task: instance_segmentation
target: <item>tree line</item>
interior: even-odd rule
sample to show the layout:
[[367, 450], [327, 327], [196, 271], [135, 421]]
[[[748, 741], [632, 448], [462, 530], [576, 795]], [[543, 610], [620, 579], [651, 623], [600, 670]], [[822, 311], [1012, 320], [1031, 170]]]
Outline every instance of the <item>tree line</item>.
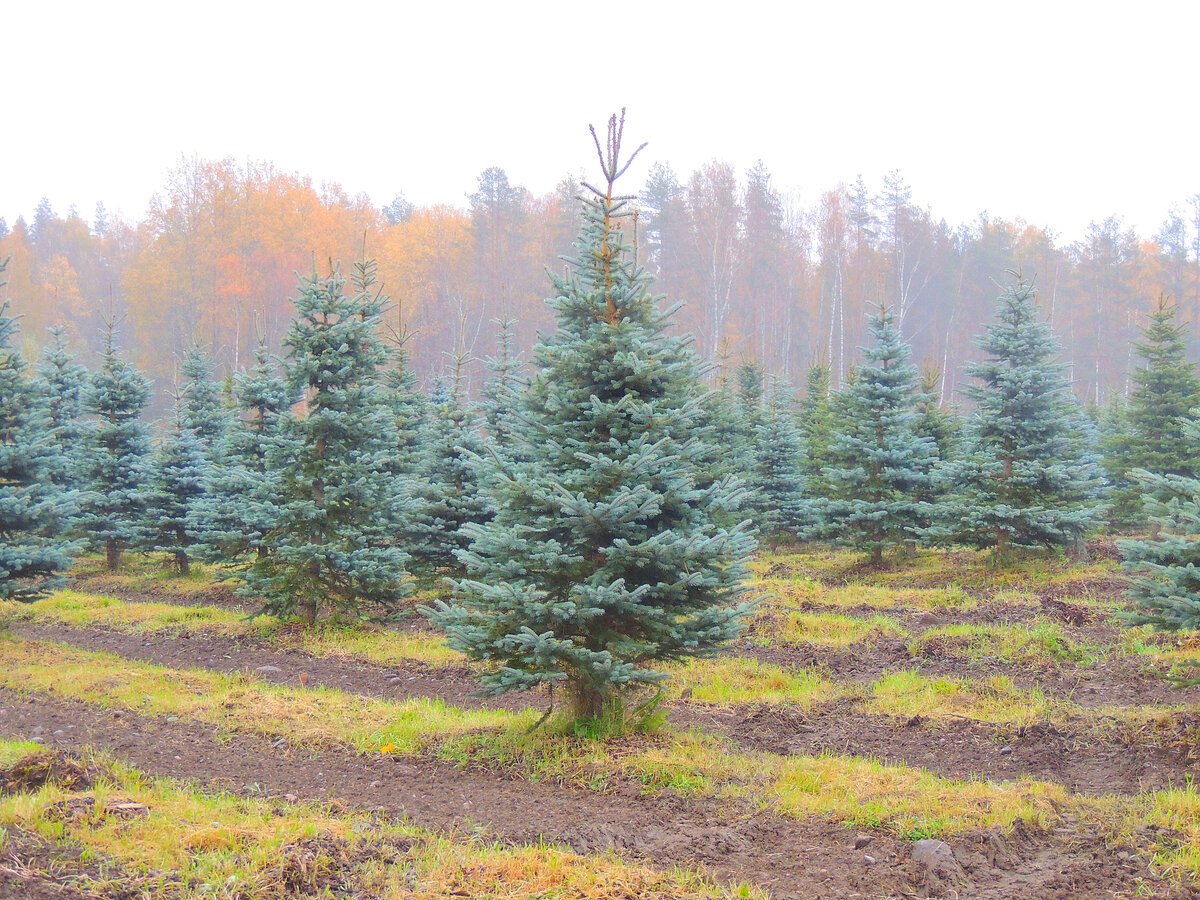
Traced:
[[484, 397], [476, 402], [465, 391], [464, 355], [425, 392], [412, 369], [412, 334], [384, 329], [392, 305], [371, 259], [301, 277], [279, 358], [260, 340], [252, 364], [223, 381], [214, 376], [212, 357], [193, 344], [180, 364], [167, 425], [155, 440], [146, 418], [151, 383], [117, 346], [118, 318], [110, 316], [94, 370], [79, 365], [58, 329], [30, 369], [19, 349], [18, 322], [5, 305], [0, 323], [0, 597], [32, 601], [54, 587], [78, 551], [100, 552], [115, 569], [126, 551], [160, 552], [186, 573], [194, 559], [209, 561], [265, 611], [312, 624], [325, 615], [354, 619], [396, 614], [420, 586], [448, 578], [451, 595], [423, 609], [463, 653], [494, 663], [484, 680], [490, 690], [563, 689], [576, 716], [600, 717], [632, 689], [662, 681], [661, 662], [710, 652], [738, 634], [750, 606], [747, 564], [758, 542], [830, 541], [860, 548], [872, 564], [902, 563], [918, 544], [989, 548], [999, 562], [1020, 551], [1085, 553], [1084, 539], [1105, 521], [1139, 527], [1149, 511], [1156, 526], [1148, 538], [1124, 543], [1142, 619], [1169, 628], [1196, 625], [1194, 522], [1200, 520], [1200, 384], [1173, 304], [1161, 301], [1142, 333], [1130, 399], [1095, 422], [1069, 388], [1066, 366], [1030, 283], [1015, 277], [996, 299], [970, 374], [971, 411], [962, 416], [938, 403], [938, 378], [917, 370], [896, 309], [882, 304], [869, 316], [863, 357], [838, 384], [828, 364], [811, 366], [799, 405], [786, 379], [750, 361], [712, 373], [693, 337], [672, 325], [677, 310], [655, 295], [635, 237], [641, 213], [614, 188], [630, 162], [621, 158], [622, 117], [610, 120], [599, 188], [585, 184], [574, 257], [547, 302], [556, 326], [539, 337], [528, 364], [514, 348], [512, 321], [501, 319]]
[[[861, 179], [828, 189], [810, 206], [779, 190], [762, 162], [741, 175], [726, 163], [712, 162], [684, 175], [661, 163], [652, 166], [628, 225], [637, 255], [664, 292], [684, 304], [673, 326], [694, 336], [705, 360], [750, 358], [796, 381], [817, 361], [829, 366], [833, 387], [842, 387], [868, 337], [866, 320], [876, 304], [890, 306], [917, 359], [946, 373], [939, 400], [959, 403], [970, 378], [964, 367], [981, 358], [973, 339], [988, 320], [998, 272], [1019, 270], [1043, 292], [1040, 314], [1059, 338], [1071, 386], [1085, 404], [1104, 405], [1129, 393], [1134, 365], [1128, 349], [1161, 292], [1173, 297], [1188, 321], [1200, 321], [1200, 194], [1180, 202], [1153, 235], [1138, 235], [1115, 216], [1092, 223], [1078, 240], [1062, 241], [1050, 228], [983, 215], [965, 224], [948, 223], [919, 201], [898, 172], [872, 185]], [[48, 325], [67, 324], [96, 345], [111, 305], [128, 316], [133, 360], [160, 383], [169, 382], [177, 359], [196, 341], [212, 348], [219, 373], [237, 372], [252, 359], [260, 336], [276, 351], [288, 325], [295, 273], [370, 254], [396, 302], [387, 324], [422, 334], [411, 363], [423, 382], [447, 372], [446, 352], [471, 351], [463, 369], [469, 392], [476, 397], [486, 374], [475, 361], [495, 354], [492, 319], [512, 318], [514, 348], [526, 353], [551, 319], [542, 299], [545, 267], [560, 271], [577, 230], [579, 178], [569, 176], [543, 197], [514, 184], [499, 166], [482, 171], [463, 203], [417, 206], [400, 196], [384, 206], [261, 163], [184, 160], [138, 222], [125, 222], [99, 207], [87, 222], [75, 209], [61, 215], [44, 199], [30, 219], [0, 225], [0, 258], [11, 257], [8, 292], [26, 321], [26, 352], [35, 352]], [[1189, 337], [1189, 358], [1200, 358], [1200, 346]]]

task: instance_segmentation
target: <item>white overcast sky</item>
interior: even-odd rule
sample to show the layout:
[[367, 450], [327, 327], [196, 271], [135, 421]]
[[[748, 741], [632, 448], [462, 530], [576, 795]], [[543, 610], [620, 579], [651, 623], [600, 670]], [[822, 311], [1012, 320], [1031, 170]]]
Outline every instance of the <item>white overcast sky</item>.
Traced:
[[97, 200], [135, 219], [182, 155], [263, 159], [385, 202], [400, 190], [417, 203], [462, 202], [483, 167], [500, 164], [512, 179], [539, 193], [594, 161], [585, 127], [625, 104], [630, 138], [651, 145], [630, 179], [635, 188], [652, 160], [668, 160], [683, 174], [708, 159], [725, 159], [743, 171], [761, 156], [782, 188], [810, 201], [817, 192], [862, 173], [874, 185], [892, 167], [902, 170], [919, 202], [956, 224], [983, 211], [1051, 226], [1071, 240], [1092, 220], [1116, 213], [1146, 236], [1156, 230], [1170, 206], [1200, 191], [1200, 2], [967, 2], [679, 3], [461, 2], [321, 3], [202, 0], [145, 3], [14, 0], [3, 12], [3, 135], [0, 139], [0, 214], [12, 221], [46, 195], [60, 213], [73, 203], [89, 218]]

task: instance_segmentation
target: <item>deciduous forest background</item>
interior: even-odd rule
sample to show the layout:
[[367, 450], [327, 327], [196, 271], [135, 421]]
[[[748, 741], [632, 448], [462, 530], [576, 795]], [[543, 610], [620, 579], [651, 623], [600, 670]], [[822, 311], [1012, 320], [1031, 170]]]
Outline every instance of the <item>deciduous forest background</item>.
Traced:
[[[1127, 390], [1132, 338], [1162, 292], [1176, 299], [1186, 322], [1200, 319], [1200, 194], [1181, 198], [1154, 235], [1138, 235], [1116, 216], [1092, 223], [1078, 241], [1065, 241], [1051, 229], [982, 215], [968, 223], [949, 223], [921, 203], [897, 171], [874, 183], [860, 179], [825, 190], [815, 204], [804, 205], [777, 189], [763, 163], [743, 173], [713, 161], [688, 175], [656, 163], [641, 192], [632, 238], [662, 293], [684, 304], [677, 325], [694, 333], [702, 356], [720, 363], [755, 357], [768, 370], [801, 384], [806, 367], [819, 360], [830, 365], [835, 388], [856, 362], [869, 310], [879, 302], [891, 304], [918, 361], [943, 371], [942, 401], [958, 403], [963, 364], [976, 357], [974, 341], [987, 322], [1006, 270], [1019, 270], [1039, 286], [1041, 310], [1061, 340], [1075, 390], [1086, 404], [1103, 404]], [[577, 230], [579, 182], [568, 176], [547, 196], [537, 196], [510, 181], [502, 168], [485, 169], [462, 203], [415, 207], [399, 195], [385, 206], [262, 163], [185, 160], [174, 170], [140, 222], [120, 221], [99, 206], [89, 218], [43, 200], [30, 220], [0, 221], [0, 259], [11, 256], [8, 290], [30, 351], [44, 340], [47, 327], [64, 322], [84, 359], [96, 349], [106, 313], [127, 314], [126, 338], [138, 364], [154, 378], [161, 399], [172, 380], [180, 353], [195, 342], [210, 349], [223, 373], [246, 366], [260, 336], [275, 348], [288, 321], [297, 272], [373, 255], [393, 301], [392, 326], [413, 335], [409, 345], [416, 370], [426, 378], [442, 370], [454, 349], [470, 354], [475, 389], [482, 380], [482, 361], [494, 351], [496, 317], [515, 317], [519, 348], [529, 347], [537, 330], [548, 326], [546, 267], [561, 266]]]

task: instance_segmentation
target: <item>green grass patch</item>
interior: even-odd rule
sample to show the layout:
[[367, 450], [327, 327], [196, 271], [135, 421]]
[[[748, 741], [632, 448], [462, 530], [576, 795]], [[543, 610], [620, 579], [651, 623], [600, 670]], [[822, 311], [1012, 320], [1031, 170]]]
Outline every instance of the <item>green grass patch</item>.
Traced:
[[951, 624], [928, 629], [909, 643], [909, 652], [915, 656], [946, 656], [966, 659], [971, 661], [998, 660], [1016, 665], [1037, 666], [1060, 664], [1089, 665], [1096, 661], [1101, 652], [1099, 648], [1073, 641], [1059, 624], [1048, 622], [1037, 622], [1029, 624]]
[[1080, 711], [1072, 704], [1048, 698], [1040, 688], [1020, 689], [1006, 675], [977, 680], [927, 676], [911, 670], [886, 675], [871, 686], [869, 697], [863, 705], [865, 711], [900, 718], [924, 717], [930, 718], [961, 717], [994, 724], [1028, 725], [1048, 721], [1056, 715], [1076, 714]]
[[769, 639], [795, 645], [807, 645], [834, 648], [843, 648], [857, 643], [874, 640], [886, 636], [900, 636], [906, 632], [895, 619], [880, 615], [861, 617], [846, 615], [792, 611], [784, 614], [770, 632]]
[[708, 659], [695, 659], [675, 669], [677, 675], [668, 686], [668, 698], [684, 695], [693, 702], [704, 705], [725, 706], [754, 703], [765, 704], [791, 704], [806, 708], [835, 698], [841, 692], [834, 683], [810, 670], [793, 670], [743, 657], [724, 656]]
[[460, 709], [431, 698], [390, 702], [323, 688], [307, 689], [268, 684], [239, 675], [226, 675], [197, 670], [176, 670], [97, 651], [85, 651], [58, 644], [0, 637], [0, 685], [16, 691], [83, 700], [102, 707], [124, 709], [153, 716], [178, 716], [207, 723], [230, 730], [284, 738], [301, 745], [346, 745], [367, 753], [390, 745], [396, 753], [415, 753], [455, 734], [495, 728], [530, 719], [533, 713]]
[[67, 590], [30, 604], [0, 601], [0, 616], [9, 620], [80, 627], [101, 627], [124, 632], [173, 635], [186, 634], [210, 634], [229, 637], [273, 638], [283, 646], [291, 646], [315, 656], [354, 659], [389, 666], [417, 663], [432, 667], [465, 665], [464, 657], [448, 647], [440, 636], [429, 632], [402, 632], [370, 627], [326, 625], [314, 628], [288, 629], [286, 622], [271, 616], [249, 616], [235, 609], [205, 605], [190, 606], [158, 601], [127, 601], [113, 597]]

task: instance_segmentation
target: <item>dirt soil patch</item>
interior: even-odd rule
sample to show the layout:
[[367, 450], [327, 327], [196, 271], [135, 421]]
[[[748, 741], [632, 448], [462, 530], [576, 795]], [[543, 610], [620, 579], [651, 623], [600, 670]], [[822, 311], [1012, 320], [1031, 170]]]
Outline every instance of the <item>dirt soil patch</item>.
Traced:
[[839, 701], [804, 712], [777, 706], [723, 710], [692, 708], [676, 710], [673, 718], [678, 724], [693, 725], [726, 735], [745, 748], [784, 754], [815, 755], [823, 752], [872, 758], [923, 768], [944, 777], [959, 779], [1014, 780], [1023, 776], [1059, 783], [1080, 794], [1131, 794], [1169, 787], [1184, 787], [1196, 772], [1196, 760], [1175, 749], [1131, 745], [1041, 724], [1030, 727], [989, 726], [961, 719], [928, 720], [920, 717], [907, 721], [850, 710], [848, 702]]
[[[584, 853], [613, 850], [663, 866], [702, 866], [724, 881], [746, 880], [765, 886], [775, 898], [923, 896], [924, 876], [908, 845], [883, 832], [858, 833], [829, 821], [800, 822], [723, 805], [668, 796], [645, 797], [629, 784], [603, 794], [508, 778], [496, 773], [455, 767], [435, 760], [359, 756], [348, 752], [275, 749], [264, 740], [242, 735], [222, 736], [209, 727], [101, 710], [77, 703], [22, 697], [0, 690], [0, 735], [25, 738], [35, 730], [53, 744], [96, 746], [153, 775], [190, 779], [239, 792], [329, 801], [406, 817], [431, 829], [483, 829], [485, 833], [510, 842], [554, 841]], [[1188, 891], [1157, 880], [1136, 854], [1117, 855], [1096, 834], [1069, 824], [1051, 834], [983, 832], [961, 836], [949, 842], [966, 875], [959, 896], [995, 898], [1006, 897], [1121, 896], [1140, 890], [1154, 896], [1189, 896]]]
[[437, 760], [355, 755], [348, 752], [274, 748], [267, 741], [240, 735], [222, 737], [209, 727], [99, 710], [82, 704], [21, 697], [0, 690], [0, 735], [21, 738], [35, 732], [54, 744], [99, 746], [149, 774], [195, 780], [229, 790], [342, 803], [410, 818], [426, 828], [470, 830], [477, 827], [502, 840], [521, 843], [545, 840], [565, 844], [580, 852], [616, 850], [641, 857], [658, 866], [703, 866], [723, 880], [749, 880], [771, 889], [773, 897], [877, 897], [910, 895], [915, 886], [908, 868], [908, 845], [881, 833], [873, 838], [874, 864], [854, 849], [854, 832], [831, 822], [804, 823], [670, 797], [642, 797], [632, 786], [603, 794], [511, 779], [491, 772], [460, 769]]

